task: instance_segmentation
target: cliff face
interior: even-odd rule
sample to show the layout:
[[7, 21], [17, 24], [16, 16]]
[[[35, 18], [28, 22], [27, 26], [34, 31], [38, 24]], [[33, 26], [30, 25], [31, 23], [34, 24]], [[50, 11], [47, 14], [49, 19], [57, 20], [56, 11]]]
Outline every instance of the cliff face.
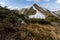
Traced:
[[33, 5], [36, 9], [47, 17], [51, 15], [50, 11], [46, 9], [44, 9], [40, 6], [36, 5], [38, 4], [33, 4]]
[[28, 10], [27, 8], [23, 8], [19, 10], [19, 14], [24, 14], [25, 16]]
[[[36, 14], [37, 10], [41, 13], [44, 14], [47, 17], [47, 16], [51, 15], [50, 11], [46, 9], [46, 10], [36, 4], [33, 4], [34, 5], [29, 8], [27, 11], [26, 9], [23, 8], [23, 9], [22, 8], [20, 12], [22, 12], [23, 14], [25, 14], [25, 15], [33, 15]], [[35, 9], [32, 8], [35, 8]], [[36, 10], [35, 10], [36, 9]]]
[[28, 8], [30, 9], [24, 8], [23, 7], [20, 11], [19, 9], [19, 14], [29, 15], [27, 16], [32, 15], [36, 14], [36, 10], [33, 9], [33, 7]]
[[26, 14], [27, 15], [32, 15], [36, 14], [37, 11], [34, 9], [32, 8], [34, 7], [30, 7], [30, 8]]

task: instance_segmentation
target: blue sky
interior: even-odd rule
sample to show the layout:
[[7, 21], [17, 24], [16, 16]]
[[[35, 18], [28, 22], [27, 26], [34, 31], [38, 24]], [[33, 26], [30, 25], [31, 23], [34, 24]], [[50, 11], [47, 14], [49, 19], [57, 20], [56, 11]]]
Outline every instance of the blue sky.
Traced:
[[44, 8], [46, 8], [52, 11], [53, 9], [53, 11], [58, 10], [60, 10], [60, 0], [0, 0], [0, 4], [3, 6], [8, 6], [10, 8], [18, 8], [19, 9], [24, 7], [25, 8], [29, 7], [33, 5], [35, 3]]

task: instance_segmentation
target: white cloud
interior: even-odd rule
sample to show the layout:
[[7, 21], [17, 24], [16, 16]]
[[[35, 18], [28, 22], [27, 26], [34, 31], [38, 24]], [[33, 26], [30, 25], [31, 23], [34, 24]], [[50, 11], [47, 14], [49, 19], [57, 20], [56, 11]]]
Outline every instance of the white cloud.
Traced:
[[1, 5], [4, 5], [6, 3], [4, 2], [0, 2]]
[[18, 9], [27, 8], [29, 9], [31, 6], [32, 5], [28, 5], [23, 7], [18, 7]]
[[1, 2], [0, 2], [1, 5], [5, 4]]
[[51, 0], [25, 0], [27, 1], [31, 1], [38, 2], [42, 1], [47, 2]]
[[0, 5], [4, 7], [5, 6], [5, 2], [1, 1], [0, 0]]
[[28, 6], [24, 6], [23, 8], [30, 8], [29, 4]]
[[36, 2], [42, 1], [40, 0], [33, 0]]
[[19, 7], [9, 6], [7, 7], [10, 9], [19, 9]]
[[12, 8], [12, 6], [8, 6], [8, 8]]
[[60, 4], [60, 0], [56, 0], [56, 3], [59, 4]]
[[30, 8], [32, 6], [27, 5], [29, 6], [20, 7], [8, 6], [9, 9], [19, 9], [17, 10], [24, 8]]
[[28, 1], [34, 1], [32, 0], [25, 0]]
[[41, 0], [27, 0], [25, 1], [30, 1], [39, 2]]
[[51, 1], [49, 0], [42, 0], [46, 2]]

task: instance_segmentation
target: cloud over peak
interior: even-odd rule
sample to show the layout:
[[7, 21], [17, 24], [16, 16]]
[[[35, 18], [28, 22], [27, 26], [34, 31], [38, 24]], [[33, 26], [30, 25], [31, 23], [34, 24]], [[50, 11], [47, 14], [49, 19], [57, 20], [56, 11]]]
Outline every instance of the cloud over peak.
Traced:
[[60, 0], [56, 0], [56, 3], [59, 4], [60, 4]]
[[51, 0], [25, 0], [27, 1], [31, 1], [38, 2], [42, 1], [47, 2]]

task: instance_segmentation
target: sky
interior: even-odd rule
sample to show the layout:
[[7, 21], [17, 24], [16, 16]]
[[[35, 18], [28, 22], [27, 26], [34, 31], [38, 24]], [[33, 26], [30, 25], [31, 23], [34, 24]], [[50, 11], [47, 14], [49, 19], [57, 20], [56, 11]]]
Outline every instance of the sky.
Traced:
[[60, 0], [0, 0], [0, 5], [4, 6], [8, 6], [8, 8], [12, 8], [12, 9], [16, 8], [17, 9], [30, 7], [35, 3], [44, 8], [51, 10], [51, 11], [60, 10]]

